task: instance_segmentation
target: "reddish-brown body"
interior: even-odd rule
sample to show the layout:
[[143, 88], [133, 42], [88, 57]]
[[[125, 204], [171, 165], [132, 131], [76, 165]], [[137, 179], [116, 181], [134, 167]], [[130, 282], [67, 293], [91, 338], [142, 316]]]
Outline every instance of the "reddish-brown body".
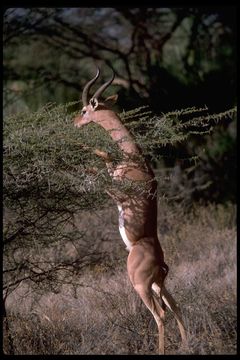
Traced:
[[98, 149], [93, 152], [104, 159], [110, 175], [114, 181], [131, 181], [135, 188], [134, 192], [127, 193], [119, 190], [108, 189], [107, 193], [113, 198], [117, 205], [119, 212], [119, 230], [129, 252], [127, 264], [128, 274], [131, 282], [147, 307], [153, 315], [158, 327], [159, 335], [159, 353], [164, 353], [164, 325], [163, 323], [166, 305], [172, 310], [177, 320], [183, 341], [187, 339], [180, 311], [171, 295], [167, 291], [164, 285], [164, 280], [168, 271], [168, 267], [164, 261], [164, 255], [157, 234], [157, 182], [150, 166], [142, 157], [141, 151], [135, 142], [131, 134], [123, 124], [117, 114], [108, 108], [109, 104], [112, 100], [117, 100], [114, 96], [109, 98], [103, 103], [98, 103], [98, 97], [106, 88], [112, 82], [113, 78], [101, 87], [95, 94], [92, 99], [88, 102], [87, 97], [90, 86], [95, 82], [99, 75], [99, 70], [97, 74], [85, 87], [83, 93], [83, 105], [82, 113], [73, 120], [76, 127], [80, 127], [89, 123], [94, 122], [106, 130], [122, 151], [123, 159], [120, 163], [114, 166], [110, 155]]

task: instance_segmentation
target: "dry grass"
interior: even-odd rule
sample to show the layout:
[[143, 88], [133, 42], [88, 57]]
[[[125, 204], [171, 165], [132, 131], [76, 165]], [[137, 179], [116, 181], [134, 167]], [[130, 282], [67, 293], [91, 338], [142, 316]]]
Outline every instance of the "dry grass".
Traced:
[[[88, 268], [76, 282], [82, 283], [74, 293], [70, 286], [65, 285], [59, 294], [46, 293], [40, 296], [23, 285], [9, 296], [7, 305], [9, 330], [14, 354], [157, 354], [157, 338], [155, 322], [132, 288], [126, 273], [126, 253], [117, 231], [117, 223], [115, 209], [103, 211], [98, 218], [91, 214], [91, 220], [95, 225], [89, 229], [89, 236], [99, 251], [101, 243], [105, 253], [109, 252], [108, 263], [103, 261]], [[171, 313], [167, 311], [166, 320], [166, 354], [236, 354], [236, 221], [235, 209], [231, 204], [227, 207], [210, 205], [206, 207], [196, 206], [187, 216], [180, 206], [170, 207], [163, 203], [159, 208], [159, 235], [170, 270], [166, 285], [181, 306], [188, 331], [188, 347], [182, 348], [177, 325]], [[9, 353], [9, 341], [5, 331], [4, 344], [4, 353]], [[89, 218], [83, 217], [78, 220], [80, 228], [90, 222]], [[100, 245], [95, 240], [101, 236]]]

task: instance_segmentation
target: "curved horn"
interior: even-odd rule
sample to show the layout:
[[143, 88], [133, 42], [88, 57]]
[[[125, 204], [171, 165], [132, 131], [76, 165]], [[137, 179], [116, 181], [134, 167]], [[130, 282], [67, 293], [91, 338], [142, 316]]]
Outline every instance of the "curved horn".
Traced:
[[84, 88], [82, 94], [82, 98], [83, 106], [87, 106], [88, 104], [88, 95], [90, 88], [95, 82], [98, 78], [100, 73], [100, 70], [97, 66], [97, 73], [94, 78], [87, 83]]
[[100, 96], [112, 82], [115, 76], [115, 74], [113, 70], [112, 73], [113, 71], [112, 78], [102, 85], [95, 93], [92, 97], [93, 98], [97, 99], [97, 101]]

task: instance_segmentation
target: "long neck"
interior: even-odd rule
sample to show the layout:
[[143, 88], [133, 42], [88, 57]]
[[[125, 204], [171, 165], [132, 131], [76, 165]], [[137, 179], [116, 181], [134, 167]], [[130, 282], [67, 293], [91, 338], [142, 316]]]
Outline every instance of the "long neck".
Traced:
[[107, 131], [109, 132], [109, 134], [113, 140], [117, 143], [120, 149], [127, 155], [136, 155], [140, 153], [140, 151], [135, 142], [134, 139], [130, 133], [121, 122], [120, 118], [113, 112], [109, 110], [101, 110], [97, 112], [98, 115], [96, 123], [97, 123], [101, 126]]

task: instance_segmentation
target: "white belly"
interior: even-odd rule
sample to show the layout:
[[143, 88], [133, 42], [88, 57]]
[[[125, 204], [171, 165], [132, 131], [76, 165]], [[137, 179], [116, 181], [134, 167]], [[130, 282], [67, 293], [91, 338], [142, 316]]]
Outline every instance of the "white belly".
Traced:
[[123, 214], [122, 206], [120, 205], [118, 205], [119, 215], [119, 228], [120, 234], [126, 246], [126, 248], [129, 252], [132, 246], [132, 245], [127, 236], [126, 233], [124, 225], [124, 221]]

